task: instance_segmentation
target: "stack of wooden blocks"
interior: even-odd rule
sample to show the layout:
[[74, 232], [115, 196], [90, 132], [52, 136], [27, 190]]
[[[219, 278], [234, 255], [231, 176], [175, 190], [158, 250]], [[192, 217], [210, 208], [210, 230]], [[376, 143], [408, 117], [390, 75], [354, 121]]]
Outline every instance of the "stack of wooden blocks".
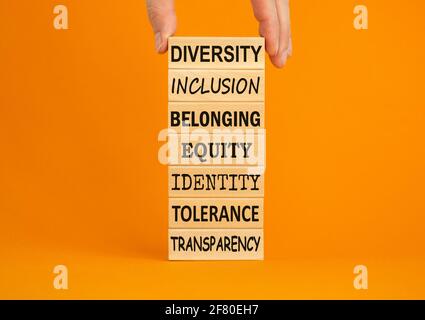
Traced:
[[169, 226], [168, 243], [170, 260], [262, 260], [264, 256], [264, 241], [263, 236], [265, 147], [264, 108], [265, 74], [264, 39], [259, 37], [251, 38], [227, 38], [173, 37], [169, 39], [168, 121], [169, 133], [168, 137], [169, 155], [168, 183], [169, 201]]

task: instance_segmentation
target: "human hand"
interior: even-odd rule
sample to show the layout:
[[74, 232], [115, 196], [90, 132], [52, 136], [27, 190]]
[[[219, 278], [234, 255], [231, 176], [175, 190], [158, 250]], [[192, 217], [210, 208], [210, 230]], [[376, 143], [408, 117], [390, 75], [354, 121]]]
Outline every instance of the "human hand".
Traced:
[[260, 25], [259, 28], [259, 34], [265, 38], [266, 51], [269, 55], [272, 62], [275, 66], [280, 68], [284, 66], [288, 57], [292, 55], [292, 43], [289, 10], [289, 0], [251, 0], [254, 14]]
[[[288, 57], [292, 55], [292, 46], [289, 11], [289, 0], [251, 0], [254, 14], [260, 25], [259, 28], [260, 35], [265, 38], [266, 50], [273, 64], [279, 68], [284, 66]], [[158, 53], [166, 53], [168, 46], [168, 37], [172, 36], [176, 31], [177, 21], [174, 6], [174, 0], [147, 0], [147, 6], [148, 14], [155, 36], [155, 47]]]
[[153, 29], [155, 36], [155, 48], [158, 53], [165, 53], [168, 48], [168, 38], [174, 34], [176, 30], [177, 21], [174, 6], [174, 0], [147, 0], [146, 2], [149, 19]]

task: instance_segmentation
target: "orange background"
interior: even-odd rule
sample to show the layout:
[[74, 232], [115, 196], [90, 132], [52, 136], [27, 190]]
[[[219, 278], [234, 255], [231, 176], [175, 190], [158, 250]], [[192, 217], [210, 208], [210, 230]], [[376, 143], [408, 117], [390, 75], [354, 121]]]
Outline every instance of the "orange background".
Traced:
[[[157, 152], [162, 143], [157, 141], [158, 132], [167, 126], [167, 58], [154, 53], [153, 37], [142, 0], [58, 1], [68, 6], [70, 30], [58, 31], [53, 28], [53, 8], [57, 1], [0, 0], [0, 298], [253, 298], [425, 298], [425, 87], [424, 1], [336, 1], [291, 1], [291, 12], [294, 53], [284, 70], [275, 69], [267, 60], [266, 81], [267, 169], [265, 207], [265, 262], [167, 262], [167, 168], [157, 161]], [[216, 1], [177, 0], [178, 36], [254, 36], [258, 28], [248, 0]], [[369, 30], [357, 31], [353, 28], [353, 9], [355, 4], [367, 4], [369, 11]], [[53, 266], [64, 263], [69, 269], [69, 291], [53, 289]], [[353, 267], [358, 264], [367, 265], [369, 272], [369, 290], [353, 289]]]

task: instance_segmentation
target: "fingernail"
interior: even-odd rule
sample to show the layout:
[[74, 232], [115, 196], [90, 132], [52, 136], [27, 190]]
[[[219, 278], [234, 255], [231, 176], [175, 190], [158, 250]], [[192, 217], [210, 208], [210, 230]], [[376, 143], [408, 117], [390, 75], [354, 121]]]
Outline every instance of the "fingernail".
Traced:
[[160, 31], [159, 33], [158, 31], [155, 35], [155, 47], [157, 52], [161, 52], [160, 51], [162, 47], [162, 39]]

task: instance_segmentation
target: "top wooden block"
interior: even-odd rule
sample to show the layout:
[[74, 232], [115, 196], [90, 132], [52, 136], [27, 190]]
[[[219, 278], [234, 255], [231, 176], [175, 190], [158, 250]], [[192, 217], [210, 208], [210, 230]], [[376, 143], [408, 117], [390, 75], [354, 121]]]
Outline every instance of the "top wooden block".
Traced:
[[264, 69], [265, 64], [264, 43], [264, 38], [260, 37], [169, 37], [168, 57], [169, 69]]

